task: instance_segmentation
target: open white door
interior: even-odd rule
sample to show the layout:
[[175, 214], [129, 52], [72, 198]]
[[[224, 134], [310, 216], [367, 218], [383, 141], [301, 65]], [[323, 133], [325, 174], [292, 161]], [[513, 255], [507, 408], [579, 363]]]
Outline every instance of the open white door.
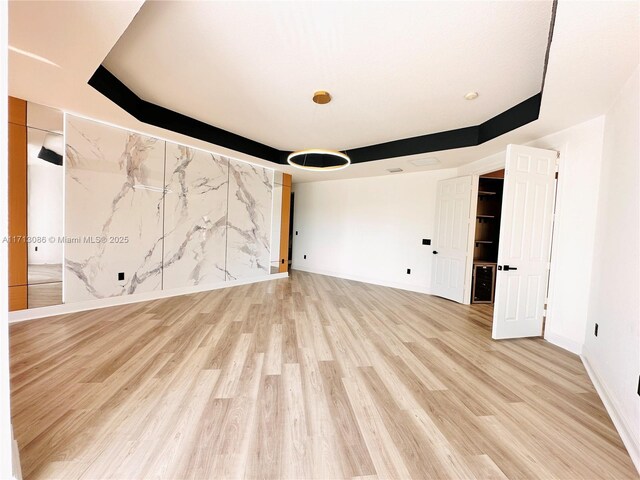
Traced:
[[498, 255], [498, 265], [493, 324], [493, 339], [499, 339], [538, 336], [542, 334], [544, 312], [548, 278], [555, 197], [557, 162], [558, 152], [516, 145], [508, 145], [507, 152]]
[[465, 275], [467, 262], [469, 230], [469, 218], [471, 203], [472, 176], [466, 176], [440, 181], [438, 185], [435, 240], [433, 245], [432, 294], [458, 302], [463, 304], [465, 285]]

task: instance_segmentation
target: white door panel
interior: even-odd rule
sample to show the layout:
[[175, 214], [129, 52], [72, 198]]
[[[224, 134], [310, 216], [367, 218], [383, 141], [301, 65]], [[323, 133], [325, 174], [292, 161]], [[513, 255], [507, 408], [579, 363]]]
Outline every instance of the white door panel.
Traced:
[[462, 303], [464, 295], [464, 285], [468, 253], [469, 215], [471, 204], [471, 196], [472, 176], [466, 176], [440, 181], [438, 187], [436, 226], [435, 242], [433, 246], [434, 256], [432, 274], [432, 293], [436, 295]]
[[493, 326], [493, 338], [515, 338], [541, 335], [542, 331], [547, 284], [555, 199], [557, 152], [509, 144], [507, 151], [498, 258], [498, 266]]

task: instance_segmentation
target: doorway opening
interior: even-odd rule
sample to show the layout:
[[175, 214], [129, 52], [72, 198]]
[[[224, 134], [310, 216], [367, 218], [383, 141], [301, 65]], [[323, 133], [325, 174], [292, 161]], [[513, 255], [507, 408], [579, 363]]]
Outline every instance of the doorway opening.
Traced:
[[[295, 193], [291, 191], [290, 202], [290, 211], [289, 226], [290, 224], [289, 233], [288, 258], [288, 271], [292, 270], [291, 269], [292, 261], [293, 253], [292, 255], [293, 241], [294, 231], [295, 227], [294, 223], [294, 213], [295, 197]], [[297, 235], [297, 230], [294, 234]]]
[[495, 291], [500, 230], [500, 225], [504, 184], [504, 169], [481, 175], [478, 180], [478, 191], [476, 201], [476, 211], [473, 256], [471, 298], [471, 304], [488, 304], [493, 305], [495, 298]]

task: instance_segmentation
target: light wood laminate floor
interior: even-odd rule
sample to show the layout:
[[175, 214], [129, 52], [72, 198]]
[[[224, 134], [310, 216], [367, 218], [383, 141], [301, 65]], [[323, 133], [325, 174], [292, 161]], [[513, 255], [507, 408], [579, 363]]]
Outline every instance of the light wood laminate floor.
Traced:
[[203, 293], [56, 317], [13, 325], [10, 332], [13, 418], [25, 479], [258, 478], [318, 479], [535, 478], [638, 478], [629, 457], [578, 357], [536, 338], [497, 342], [490, 339], [491, 306], [463, 306], [431, 296], [294, 271], [291, 278]]
[[28, 264], [28, 308], [35, 308], [62, 304], [62, 264]]

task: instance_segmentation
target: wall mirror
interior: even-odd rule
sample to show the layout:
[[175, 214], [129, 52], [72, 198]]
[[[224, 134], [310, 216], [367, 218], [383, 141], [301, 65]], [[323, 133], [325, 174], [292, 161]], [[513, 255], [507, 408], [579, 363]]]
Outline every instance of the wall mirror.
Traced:
[[34, 308], [62, 304], [63, 226], [63, 188], [64, 174], [63, 161], [64, 155], [63, 112], [28, 101], [27, 106], [27, 230], [29, 239], [27, 256], [28, 262], [28, 271], [27, 300], [28, 308]]

